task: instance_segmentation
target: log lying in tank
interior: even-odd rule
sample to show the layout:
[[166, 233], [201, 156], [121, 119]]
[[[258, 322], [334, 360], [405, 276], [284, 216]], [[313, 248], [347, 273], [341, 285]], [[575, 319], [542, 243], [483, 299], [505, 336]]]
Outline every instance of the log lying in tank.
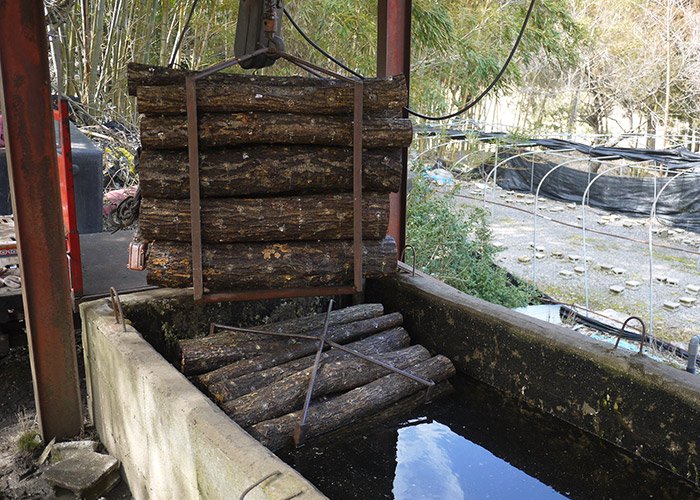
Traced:
[[[297, 288], [346, 285], [352, 282], [353, 272], [353, 250], [352, 241], [324, 241], [320, 242], [203, 244], [203, 274], [204, 286], [211, 291], [281, 288]], [[149, 256], [147, 262], [147, 280], [149, 284], [167, 287], [187, 287], [192, 285], [191, 244], [158, 241], [149, 245]], [[397, 264], [396, 244], [390, 236], [381, 241], [364, 241], [363, 254], [363, 270], [365, 277], [379, 277], [395, 272]]]
[[[353, 238], [353, 193], [295, 196], [264, 198], [209, 198], [201, 201], [202, 242], [208, 243], [287, 241], [347, 240]], [[153, 199], [143, 198], [140, 209], [139, 224], [141, 235], [145, 240], [167, 240], [185, 242], [191, 242], [190, 200]], [[365, 193], [362, 202], [363, 240], [380, 240], [386, 235], [389, 217], [389, 196], [385, 194]]]
[[[200, 151], [200, 192], [202, 197], [234, 197], [290, 193], [311, 194], [315, 193], [351, 191], [353, 184], [353, 153], [350, 147], [245, 145], [240, 147]], [[189, 198], [189, 163], [187, 151], [182, 150], [144, 150], [139, 157], [139, 179], [143, 198]], [[372, 149], [363, 151], [363, 190], [383, 193], [396, 192], [400, 189], [401, 173], [400, 149]]]
[[[284, 349], [241, 360], [197, 377], [197, 382], [203, 386], [207, 386], [231, 378], [239, 377], [249, 373], [261, 371], [308, 355], [316, 351], [318, 341], [300, 340], [294, 346]], [[401, 313], [393, 313], [381, 317], [330, 327], [326, 338], [336, 343], [343, 344], [386, 330], [400, 326], [403, 320]]]
[[[180, 340], [178, 344], [178, 358], [181, 371], [187, 374], [203, 373], [244, 358], [294, 345], [296, 341], [277, 337], [241, 332], [222, 331], [222, 332], [200, 338]], [[263, 325], [253, 328], [262, 331], [295, 334], [302, 334], [322, 328], [327, 315], [325, 313], [316, 315]], [[329, 318], [329, 326], [340, 325], [382, 316], [383, 308], [381, 304], [364, 304], [337, 310], [331, 312]]]
[[[254, 113], [204, 114], [199, 117], [198, 130], [200, 147], [225, 147], [244, 144], [297, 144], [335, 146], [353, 146], [353, 126], [351, 117], [341, 116], [280, 114], [256, 112]], [[141, 143], [144, 148], [163, 149], [186, 149], [188, 145], [186, 115], [166, 116], [145, 115], [141, 122]], [[410, 120], [402, 118], [379, 118], [374, 117], [363, 120], [363, 148], [401, 148], [410, 146], [412, 138], [412, 126]]]
[[[298, 77], [278, 77], [274, 79], [243, 75], [229, 75], [220, 82], [197, 82], [197, 103], [199, 112], [224, 112], [263, 111], [281, 113], [314, 114], [352, 114], [354, 105], [354, 89], [352, 84], [332, 79], [317, 79]], [[363, 107], [366, 114], [387, 111], [399, 114], [409, 101], [405, 77], [399, 76], [387, 79], [365, 79]], [[186, 113], [186, 91], [183, 83], [172, 85], [138, 85], [136, 89], [138, 113], [170, 115]]]
[[[304, 401], [313, 368], [309, 367], [276, 382], [254, 393], [250, 393], [223, 404], [222, 409], [241, 426], [245, 427], [286, 414], [302, 406]], [[324, 363], [319, 368], [315, 381], [313, 397], [318, 397], [328, 394], [346, 391], [371, 382], [392, 372], [386, 369], [356, 357]], [[397, 368], [406, 369], [430, 358], [430, 353], [423, 346], [415, 345], [398, 351], [376, 355], [374, 358]]]
[[[249, 373], [239, 377], [226, 379], [209, 385], [206, 391], [220, 403], [224, 403], [260, 389], [297, 372], [311, 367], [316, 359], [314, 354], [290, 361], [258, 372]], [[407, 332], [402, 328], [398, 327], [370, 336], [365, 339], [347, 344], [346, 347], [364, 354], [370, 355], [394, 351], [406, 347], [410, 344], [410, 338]], [[327, 363], [347, 358], [351, 355], [336, 349], [332, 349], [323, 353], [321, 359], [323, 363]]]
[[[402, 421], [406, 416], [414, 413], [426, 404], [426, 390], [423, 389], [394, 403], [384, 409], [355, 421], [350, 422], [345, 426], [320, 436], [314, 440], [314, 445], [323, 445], [323, 443], [334, 443], [346, 441], [372, 430], [386, 423], [398, 419]], [[447, 380], [443, 380], [435, 385], [430, 392], [431, 401], [437, 401], [455, 392], [454, 386]]]
[[[424, 388], [419, 383], [397, 374], [390, 374], [365, 385], [310, 407], [307, 419], [306, 437], [311, 438], [339, 428], [346, 424], [383, 409]], [[247, 429], [249, 433], [272, 451], [277, 450], [291, 443], [293, 431], [301, 416], [301, 410], [283, 416], [258, 423]], [[431, 380], [437, 383], [454, 375], [456, 370], [450, 360], [443, 356], [439, 355], [420, 363], [409, 370], [412, 374]]]

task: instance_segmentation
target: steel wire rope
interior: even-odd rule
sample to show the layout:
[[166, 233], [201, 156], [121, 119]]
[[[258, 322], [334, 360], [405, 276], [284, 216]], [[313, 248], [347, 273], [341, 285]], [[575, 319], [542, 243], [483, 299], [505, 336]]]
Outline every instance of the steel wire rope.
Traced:
[[536, 2], [536, 0], [531, 0], [529, 7], [518, 35], [510, 52], [499, 72], [493, 80], [477, 97], [470, 101], [462, 108], [450, 114], [439, 116], [431, 116], [415, 111], [408, 107], [404, 108], [408, 113], [412, 115], [426, 120], [437, 121], [453, 118], [466, 112], [480, 102], [495, 86], [500, 80], [505, 73], [518, 48], [528, 24], [530, 18]]
[[304, 39], [308, 43], [316, 50], [341, 68], [362, 80], [364, 80], [364, 76], [353, 70], [319, 46], [315, 41], [308, 36], [292, 17], [285, 7], [283, 7], [283, 12], [294, 28]]
[[174, 64], [182, 42], [185, 34], [188, 29], [195, 10], [199, 1], [200, 0], [193, 0], [192, 4], [187, 17], [185, 23], [176, 40], [170, 60], [167, 67], [172, 68]]

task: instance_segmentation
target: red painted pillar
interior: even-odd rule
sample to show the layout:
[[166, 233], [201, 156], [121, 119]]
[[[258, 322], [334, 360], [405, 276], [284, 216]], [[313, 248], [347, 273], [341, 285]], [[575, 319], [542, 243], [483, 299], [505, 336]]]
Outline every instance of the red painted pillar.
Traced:
[[44, 441], [78, 435], [82, 428], [82, 419], [70, 287], [63, 227], [48, 64], [48, 45], [43, 0], [0, 0], [0, 95], [5, 123], [5, 140], [22, 278], [23, 298], [37, 413]]
[[[377, 76], [382, 77], [404, 74], [408, 85], [410, 81], [410, 51], [412, 0], [378, 0], [378, 23]], [[396, 241], [400, 256], [405, 245], [406, 213], [406, 191], [408, 149], [403, 149], [402, 154], [403, 173], [400, 192], [390, 194], [390, 210], [389, 233]]]

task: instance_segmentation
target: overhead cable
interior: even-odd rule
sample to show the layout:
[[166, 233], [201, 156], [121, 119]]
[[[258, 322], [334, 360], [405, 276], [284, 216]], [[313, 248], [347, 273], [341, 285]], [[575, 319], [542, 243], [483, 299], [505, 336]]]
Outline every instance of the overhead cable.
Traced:
[[413, 110], [409, 108], [405, 108], [408, 113], [414, 116], [428, 120], [437, 121], [453, 118], [464, 113], [473, 107], [483, 99], [495, 86], [500, 80], [507, 69], [518, 48], [527, 26], [535, 5], [536, 0], [531, 0], [530, 4], [519, 33], [511, 50], [506, 60], [498, 74], [490, 84], [474, 99], [468, 102], [464, 107], [452, 113], [441, 116], [431, 116]]
[[351, 69], [346, 65], [330, 54], [322, 48], [308, 36], [296, 22], [285, 8], [283, 8], [283, 12], [292, 25], [301, 36], [315, 49], [331, 61], [346, 71], [357, 77], [364, 80], [364, 76], [357, 72]]

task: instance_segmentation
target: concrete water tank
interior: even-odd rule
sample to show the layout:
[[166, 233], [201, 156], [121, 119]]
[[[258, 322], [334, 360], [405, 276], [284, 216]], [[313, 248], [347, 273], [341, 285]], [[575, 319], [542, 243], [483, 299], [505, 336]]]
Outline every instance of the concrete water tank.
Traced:
[[[75, 198], [78, 230], [82, 234], [102, 232], [103, 228], [102, 210], [103, 190], [103, 151], [99, 148], [72, 123], [70, 123], [70, 128], [72, 147]], [[6, 149], [0, 147], [0, 215], [7, 215], [12, 214], [12, 207], [7, 166]], [[56, 135], [58, 138], [58, 131], [56, 122]], [[36, 186], [39, 191], [41, 186]]]

